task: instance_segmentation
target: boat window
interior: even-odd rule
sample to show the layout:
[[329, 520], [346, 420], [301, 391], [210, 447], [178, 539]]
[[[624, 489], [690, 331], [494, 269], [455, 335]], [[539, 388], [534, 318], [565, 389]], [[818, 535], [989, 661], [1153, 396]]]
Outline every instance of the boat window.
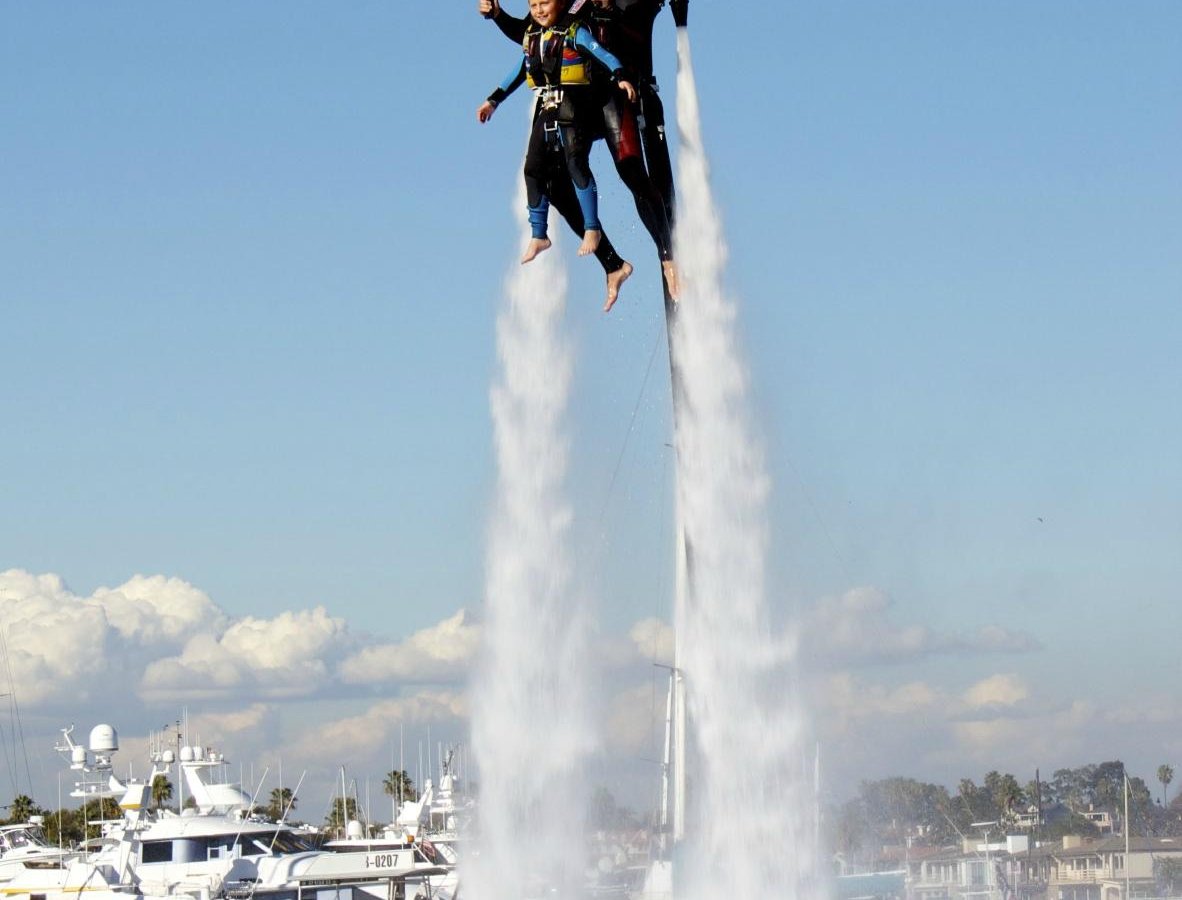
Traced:
[[205, 848], [207, 859], [215, 859], [230, 858], [234, 856], [233, 852], [235, 844], [235, 840], [233, 835], [216, 836], [207, 841]]
[[275, 852], [288, 853], [305, 852], [313, 849], [312, 845], [302, 836], [288, 831], [278, 832], [274, 845]]
[[173, 855], [173, 846], [171, 841], [155, 841], [151, 842], [146, 842], [142, 845], [141, 858], [143, 863], [168, 862], [172, 861]]
[[0, 836], [0, 847], [46, 847], [45, 842], [36, 831], [25, 828], [19, 828]]
[[268, 853], [283, 854], [305, 852], [313, 849], [311, 845], [302, 837], [290, 831], [257, 833], [243, 838], [243, 854], [249, 856], [255, 856]]

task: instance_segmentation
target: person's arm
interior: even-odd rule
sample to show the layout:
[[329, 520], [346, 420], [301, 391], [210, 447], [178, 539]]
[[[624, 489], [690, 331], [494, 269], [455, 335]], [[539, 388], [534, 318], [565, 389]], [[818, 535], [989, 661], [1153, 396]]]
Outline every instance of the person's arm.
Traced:
[[680, 28], [687, 28], [688, 8], [688, 0], [670, 0], [670, 8], [676, 26]]
[[519, 87], [524, 83], [526, 76], [526, 63], [524, 56], [518, 65], [492, 93], [478, 109], [478, 120], [483, 123], [489, 120], [498, 106]]
[[576, 47], [588, 54], [598, 63], [610, 72], [613, 80], [633, 102], [636, 98], [636, 92], [630, 78], [619, 59], [595, 40], [586, 26], [579, 24], [572, 39]]
[[491, 20], [507, 38], [519, 44], [523, 41], [528, 22], [528, 15], [519, 19], [508, 14], [502, 9], [498, 0], [478, 0], [478, 10], [482, 16]]

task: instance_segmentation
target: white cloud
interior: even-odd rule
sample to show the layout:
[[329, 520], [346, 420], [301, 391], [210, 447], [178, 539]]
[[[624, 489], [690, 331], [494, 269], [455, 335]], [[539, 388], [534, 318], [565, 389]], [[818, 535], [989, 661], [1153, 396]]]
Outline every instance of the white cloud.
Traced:
[[471, 623], [465, 611], [461, 610], [454, 615], [431, 627], [418, 631], [405, 641], [366, 647], [344, 661], [340, 667], [341, 680], [348, 684], [369, 684], [395, 681], [425, 683], [456, 683], [465, 677], [478, 649], [480, 637], [480, 627]]
[[972, 708], [989, 707], [1012, 707], [1029, 697], [1029, 690], [1025, 684], [1016, 674], [997, 674], [976, 683], [966, 691], [963, 698], [966, 705]]
[[806, 660], [816, 667], [834, 667], [907, 662], [938, 654], [973, 652], [1029, 652], [1041, 646], [1033, 637], [995, 625], [985, 626], [974, 634], [942, 634], [924, 626], [895, 624], [891, 618], [893, 603], [887, 595], [875, 588], [858, 587], [838, 596], [824, 598], [804, 617], [802, 646]]
[[400, 641], [373, 643], [373, 639], [353, 634], [344, 620], [330, 615], [325, 608], [283, 612], [271, 618], [229, 616], [202, 591], [180, 578], [137, 575], [115, 588], [100, 588], [88, 597], [74, 594], [57, 575], [11, 570], [0, 574], [0, 626], [6, 639], [14, 692], [24, 706], [74, 709], [78, 703], [104, 697], [137, 696], [147, 704], [167, 708], [194, 701], [243, 704], [333, 696], [349, 684], [456, 683], [464, 679], [479, 642], [479, 630], [463, 610]]
[[177, 643], [198, 632], [221, 631], [228, 619], [205, 593], [179, 578], [167, 578], [161, 575], [151, 576], [137, 575], [116, 589], [100, 588], [85, 602], [103, 607], [110, 624], [126, 639], [145, 645], [166, 641]]
[[423, 690], [411, 696], [383, 701], [374, 704], [360, 714], [323, 722], [292, 746], [293, 755], [309, 762], [335, 766], [345, 759], [351, 760], [381, 757], [399, 743], [399, 724], [414, 724], [420, 726], [436, 723], [455, 722], [467, 718], [467, 701], [463, 693], [435, 690]]
[[[480, 626], [463, 610], [402, 639], [361, 635], [322, 607], [263, 617], [232, 618], [199, 589], [181, 579], [138, 575], [119, 586], [76, 596], [58, 576], [11, 570], [0, 574], [0, 617], [14, 690], [26, 714], [34, 711], [43, 721], [93, 708], [95, 720], [78, 723], [83, 730], [117, 713], [125, 760], [143, 756], [148, 731], [176, 718], [182, 704], [193, 703], [187, 737], [232, 753], [236, 762], [251, 764], [270, 754], [290, 770], [311, 766], [305, 788], [332, 783], [331, 768], [343, 763], [384, 772], [401, 723], [410, 731], [430, 723], [453, 736], [466, 728], [465, 679], [479, 648]], [[901, 623], [887, 595], [863, 587], [818, 603], [801, 624], [807, 682], [800, 687], [835, 780], [903, 774], [930, 780], [978, 775], [977, 766], [1022, 772], [1034, 765], [1076, 765], [1121, 754], [1131, 735], [1149, 735], [1162, 752], [1176, 745], [1182, 715], [1164, 692], [1106, 703], [1099, 699], [1059, 699], [1040, 692], [1025, 673], [981, 671], [975, 662], [956, 667], [963, 683], [907, 676], [902, 664], [953, 652], [964, 658], [1037, 647], [1035, 640], [993, 625], [970, 635], [943, 634], [921, 625]], [[653, 674], [651, 662], [672, 660], [673, 626], [658, 619], [642, 619], [622, 634], [601, 636], [597, 645], [598, 672], [593, 685], [604, 705], [597, 733], [615, 758], [652, 758], [662, 733], [665, 680]], [[340, 714], [340, 696], [361, 686], [400, 694], [409, 686], [430, 684], [434, 689], [374, 702], [361, 713]], [[794, 641], [781, 637], [772, 642], [777, 661], [787, 657]], [[893, 679], [865, 677], [868, 672], [895, 674]]]
[[344, 652], [349, 639], [347, 627], [343, 620], [330, 617], [322, 606], [309, 611], [283, 613], [271, 619], [245, 618], [231, 624], [219, 638], [211, 634], [198, 635], [188, 641], [179, 656], [153, 661], [144, 671], [140, 693], [149, 698], [213, 699], [247, 692], [247, 696], [270, 698], [310, 697], [320, 692], [330, 683], [330, 659]]
[[840, 733], [850, 733], [864, 727], [867, 720], [936, 714], [948, 706], [948, 698], [942, 691], [921, 681], [914, 681], [893, 687], [860, 681], [848, 672], [829, 676], [812, 696], [821, 716], [835, 725]]
[[59, 577], [51, 575], [36, 576], [18, 569], [0, 573], [0, 626], [4, 630], [11, 690], [27, 708], [53, 702], [86, 700], [99, 690], [112, 666], [112, 633], [102, 604], [88, 603], [72, 594]]

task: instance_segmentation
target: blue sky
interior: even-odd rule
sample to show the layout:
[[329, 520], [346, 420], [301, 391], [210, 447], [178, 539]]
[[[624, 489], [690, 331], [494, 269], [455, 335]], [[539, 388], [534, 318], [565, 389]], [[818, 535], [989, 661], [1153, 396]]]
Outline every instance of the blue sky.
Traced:
[[[721, 0], [692, 0], [691, 32], [715, 187], [731, 248], [731, 274], [774, 486], [771, 603], [778, 617], [807, 613], [857, 589], [879, 598], [860, 617], [865, 634], [818, 675], [818, 729], [840, 748], [833, 765], [846, 778], [901, 774], [935, 780], [1123, 757], [1145, 774], [1182, 756], [1176, 697], [1177, 586], [1182, 575], [1182, 435], [1176, 409], [1182, 382], [1182, 8], [1172, 2], [788, 3], [747, 10]], [[349, 648], [405, 644], [463, 609], [478, 615], [492, 476], [488, 389], [495, 367], [493, 322], [518, 242], [511, 214], [526, 120], [524, 96], [479, 127], [474, 110], [511, 63], [514, 50], [462, 0], [451, 3], [1, 4], [0, 304], [5, 363], [0, 386], [0, 568], [63, 578], [37, 595], [80, 603], [139, 574], [181, 579], [209, 600], [208, 622], [270, 622], [322, 607], [350, 633]], [[613, 313], [602, 316], [598, 269], [571, 254], [570, 332], [578, 347], [572, 477], [581, 563], [595, 582], [604, 639], [649, 616], [668, 617], [671, 470], [666, 370], [654, 257], [605, 156], [596, 150], [606, 227], [639, 270]], [[355, 714], [384, 697], [412, 697], [415, 680], [389, 673], [351, 694], [347, 678], [297, 704], [248, 688], [207, 701], [210, 716], [250, 708], [276, 726]], [[62, 691], [22, 707], [39, 735], [86, 714]], [[911, 627], [933, 635], [886, 664], [867, 648]], [[918, 685], [947, 726], [940, 736], [913, 726]], [[1006, 687], [987, 715], [962, 706], [967, 691], [984, 682]], [[657, 70], [671, 101], [674, 45], [665, 14]], [[1007, 628], [1009, 652], [983, 652], [971, 637], [990, 624]], [[184, 698], [159, 690], [145, 718], [169, 722]], [[885, 720], [896, 737], [872, 754], [861, 738]], [[968, 718], [981, 723], [969, 746], [950, 737]], [[38, 592], [10, 582], [8, 601]]]

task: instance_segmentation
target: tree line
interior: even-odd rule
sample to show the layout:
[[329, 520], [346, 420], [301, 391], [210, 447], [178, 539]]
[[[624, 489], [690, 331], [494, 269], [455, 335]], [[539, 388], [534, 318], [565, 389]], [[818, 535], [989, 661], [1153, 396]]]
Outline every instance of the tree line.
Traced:
[[[1066, 834], [1097, 836], [1098, 827], [1083, 814], [1105, 810], [1115, 818], [1124, 819], [1126, 767], [1119, 760], [1055, 770], [1047, 781], [1037, 778], [1022, 785], [1014, 775], [989, 771], [980, 785], [967, 778], [960, 781], [954, 792], [942, 786], [899, 776], [861, 783], [856, 797], [826, 812], [832, 848], [856, 859], [889, 845], [945, 846], [959, 842], [962, 837], [980, 838], [983, 831], [972, 823], [992, 822], [992, 838], [1004, 833], [1035, 832], [1038, 840], [1055, 840]], [[1165, 764], [1156, 770], [1162, 789], [1157, 801], [1143, 778], [1128, 775], [1128, 822], [1124, 825], [1133, 835], [1182, 835], [1182, 795], [1168, 802], [1168, 787], [1173, 778], [1173, 768]]]

